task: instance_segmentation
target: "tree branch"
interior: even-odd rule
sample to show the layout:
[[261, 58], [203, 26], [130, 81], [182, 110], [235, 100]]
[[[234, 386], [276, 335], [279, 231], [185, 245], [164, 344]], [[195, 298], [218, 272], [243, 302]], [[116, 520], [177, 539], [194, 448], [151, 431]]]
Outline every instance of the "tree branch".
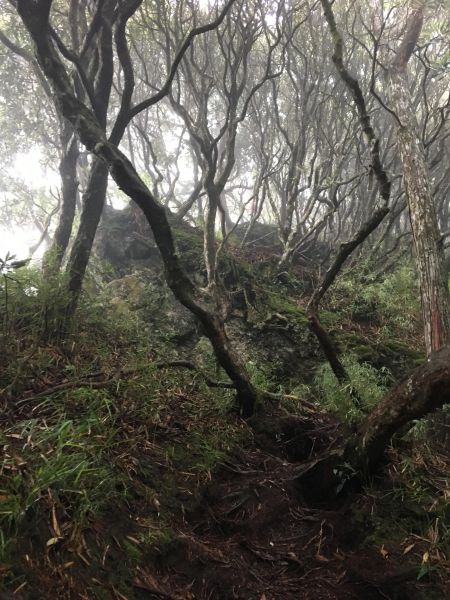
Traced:
[[33, 401], [72, 389], [86, 387], [93, 389], [99, 389], [107, 387], [113, 383], [118, 383], [127, 376], [135, 375], [153, 366], [159, 370], [171, 368], [184, 368], [188, 370], [193, 371], [202, 377], [208, 387], [226, 389], [237, 389], [233, 383], [217, 381], [211, 378], [194, 363], [186, 360], [176, 360], [167, 362], [149, 363], [133, 368], [120, 369], [114, 374], [99, 381], [92, 380], [99, 377], [106, 376], [106, 372], [97, 372], [86, 375], [84, 379], [79, 379], [62, 383], [51, 387], [35, 395], [18, 400], [18, 404], [33, 402]]
[[134, 106], [130, 111], [129, 116], [129, 121], [142, 111], [157, 103], [169, 93], [179, 65], [185, 54], [195, 37], [215, 29], [220, 26], [231, 7], [236, 0], [228, 0], [217, 19], [208, 24], [192, 29], [185, 39], [177, 53], [172, 63], [169, 74], [161, 90], [149, 98]]

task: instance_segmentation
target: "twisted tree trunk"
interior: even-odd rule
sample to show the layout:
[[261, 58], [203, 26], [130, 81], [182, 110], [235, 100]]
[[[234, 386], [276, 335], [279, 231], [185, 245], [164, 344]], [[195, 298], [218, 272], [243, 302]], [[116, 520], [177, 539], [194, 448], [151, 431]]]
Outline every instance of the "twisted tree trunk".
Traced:
[[[182, 268], [165, 208], [156, 199], [139, 176], [128, 158], [113, 144], [107, 141], [104, 128], [85, 104], [75, 97], [66, 71], [50, 38], [48, 21], [52, 0], [41, 0], [31, 3], [26, 0], [18, 0], [17, 8], [24, 24], [33, 39], [39, 64], [53, 91], [59, 112], [71, 122], [82, 143], [98, 157], [98, 171], [100, 175], [107, 168], [120, 189], [134, 201], [143, 212], [151, 228], [164, 263], [166, 281], [177, 299], [199, 319], [212, 345], [219, 362], [234, 384], [237, 391], [237, 400], [244, 417], [249, 417], [253, 413], [258, 395], [257, 391], [251, 382], [244, 364], [232, 348], [226, 332], [223, 320], [216, 312], [215, 301], [209, 306], [210, 298], [202, 294]], [[100, 167], [100, 159], [105, 167]]]

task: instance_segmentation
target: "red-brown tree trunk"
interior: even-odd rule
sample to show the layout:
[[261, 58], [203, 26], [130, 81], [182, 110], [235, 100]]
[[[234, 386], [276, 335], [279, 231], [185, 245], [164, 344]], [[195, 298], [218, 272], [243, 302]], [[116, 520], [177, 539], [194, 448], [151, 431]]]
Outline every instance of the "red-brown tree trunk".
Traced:
[[419, 278], [425, 342], [428, 359], [427, 363], [415, 370], [411, 376], [387, 394], [383, 400], [367, 417], [359, 429], [355, 448], [358, 458], [363, 457], [369, 466], [375, 465], [380, 459], [393, 434], [411, 420], [421, 418], [450, 401], [450, 299], [444, 261], [444, 255], [431, 188], [429, 170], [408, 86], [407, 65], [417, 43], [423, 25], [423, 6], [413, 12], [407, 25], [405, 36], [387, 73], [387, 91], [391, 107], [397, 116], [397, 144], [403, 169], [403, 182], [407, 199], [414, 242], [416, 263]]
[[431, 189], [429, 173], [423, 146], [418, 134], [418, 126], [408, 89], [407, 74], [405, 69], [396, 65], [390, 69], [388, 76], [388, 87], [391, 104], [400, 122], [397, 131], [397, 144], [403, 168], [403, 182], [407, 199], [415, 250], [416, 264], [419, 278], [426, 350], [428, 356], [450, 344], [450, 305], [443, 250]]
[[[407, 64], [416, 46], [422, 28], [424, 6], [412, 12], [406, 27], [406, 33], [396, 52], [396, 56], [387, 72], [386, 86], [390, 104], [397, 120], [397, 143], [403, 169], [403, 180], [410, 214], [420, 286], [426, 348], [428, 361], [413, 372], [411, 376], [388, 393], [378, 406], [366, 417], [355, 436], [347, 445], [344, 451], [345, 459], [357, 468], [368, 467], [372, 471], [379, 462], [393, 435], [402, 427], [413, 419], [419, 419], [450, 401], [450, 299], [444, 265], [444, 256], [431, 189], [429, 171], [425, 154], [411, 100], [407, 78]], [[358, 91], [356, 80], [349, 75], [342, 60], [343, 40], [337, 28], [330, 0], [321, 0], [325, 15], [333, 37], [335, 51], [333, 58], [337, 68], [350, 90]], [[331, 474], [330, 467], [337, 459], [331, 458], [317, 465], [315, 476], [324, 482], [324, 474]], [[330, 481], [323, 484], [325, 489], [329, 489], [334, 484]], [[354, 94], [357, 103], [358, 96]]]

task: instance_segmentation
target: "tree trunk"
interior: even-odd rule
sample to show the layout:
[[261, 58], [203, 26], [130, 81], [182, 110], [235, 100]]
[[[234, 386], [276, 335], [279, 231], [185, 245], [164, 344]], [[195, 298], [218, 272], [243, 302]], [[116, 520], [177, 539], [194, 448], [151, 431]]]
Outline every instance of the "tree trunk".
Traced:
[[70, 123], [64, 120], [61, 124], [61, 133], [60, 137], [61, 141], [62, 154], [59, 167], [62, 187], [62, 200], [60, 210], [59, 222], [55, 232], [52, 245], [45, 255], [44, 260], [44, 272], [58, 272], [60, 268], [69, 243], [72, 230], [76, 207], [78, 189], [77, 170], [77, 164], [79, 152], [78, 147], [78, 141], [74, 133], [73, 128]]
[[368, 237], [378, 226], [389, 212], [388, 206], [383, 206], [375, 211], [373, 215], [367, 220], [351, 240], [341, 244], [340, 248], [333, 262], [319, 285], [315, 290], [308, 303], [306, 310], [310, 329], [316, 336], [324, 354], [328, 361], [337, 379], [341, 384], [349, 380], [348, 375], [340, 359], [329, 335], [322, 325], [319, 318], [319, 308], [321, 300], [327, 291], [334, 282], [346, 260], [356, 248], [364, 242]]
[[421, 418], [450, 402], [450, 348], [446, 347], [433, 355], [429, 360], [414, 371], [408, 378], [391, 390], [370, 414], [365, 419], [359, 427], [356, 442], [351, 444], [348, 453], [357, 459], [357, 464], [366, 463], [370, 471], [378, 464], [386, 447], [395, 433], [412, 420]]
[[400, 122], [397, 131], [398, 138], [397, 142], [403, 169], [403, 181], [408, 202], [410, 219], [414, 242], [416, 262], [419, 278], [426, 350], [428, 356], [445, 346], [450, 345], [450, 303], [444, 256], [431, 189], [429, 171], [422, 143], [418, 134], [419, 129], [409, 95], [406, 70], [403, 66], [395, 64], [390, 70], [388, 76], [388, 87], [391, 104]]
[[[48, 20], [51, 4], [51, 0], [42, 0], [36, 3], [30, 3], [25, 0], [17, 0], [18, 11], [35, 44], [37, 56], [42, 70], [53, 90], [59, 112], [71, 122], [81, 141], [87, 149], [97, 155], [91, 174], [89, 187], [93, 193], [102, 191], [107, 182], [107, 174], [108, 170], [120, 189], [141, 208], [151, 228], [164, 263], [166, 281], [177, 299], [198, 318], [211, 342], [219, 362], [235, 385], [237, 392], [237, 398], [244, 416], [249, 416], [253, 413], [258, 396], [257, 391], [251, 382], [245, 366], [236, 353], [232, 351], [221, 316], [214, 313], [215, 307], [213, 302], [212, 310], [208, 305], [208, 300], [194, 284], [181, 266], [165, 208], [158, 202], [139, 176], [130, 161], [117, 147], [106, 140], [104, 130], [99, 122], [87, 106], [75, 97], [66, 71], [50, 39]], [[85, 206], [89, 205], [86, 198]], [[100, 207], [96, 204], [97, 212]]]
[[208, 200], [205, 209], [205, 220], [204, 243], [204, 257], [207, 275], [207, 282], [208, 286], [213, 287], [216, 283], [216, 239], [216, 228], [217, 206], [217, 201], [213, 193], [209, 192], [208, 195]]
[[79, 228], [76, 237], [67, 266], [67, 272], [69, 276], [68, 288], [70, 295], [70, 303], [67, 310], [66, 319], [66, 327], [75, 312], [88, 262], [90, 257], [94, 240], [105, 202], [108, 178], [108, 167], [102, 159], [95, 158], [91, 168], [87, 187], [83, 197], [83, 204]]

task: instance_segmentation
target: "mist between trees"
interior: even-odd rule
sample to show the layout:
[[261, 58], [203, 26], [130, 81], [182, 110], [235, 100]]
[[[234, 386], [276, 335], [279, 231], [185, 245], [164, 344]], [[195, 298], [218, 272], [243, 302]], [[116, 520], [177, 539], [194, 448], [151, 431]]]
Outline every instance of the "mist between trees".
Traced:
[[[447, 2], [292, 2], [241, 0], [218, 2], [83, 1], [1, 1], [0, 40], [2, 190], [1, 225], [34, 228], [41, 234], [31, 253], [47, 247], [41, 267], [48, 276], [64, 271], [68, 297], [58, 330], [45, 333], [63, 341], [74, 316], [104, 206], [131, 200], [136, 234], [151, 230], [163, 262], [166, 282], [179, 302], [198, 319], [236, 393], [236, 403], [245, 418], [252, 417], [258, 405], [274, 398], [256, 386], [227, 334], [227, 293], [217, 266], [230, 245], [246, 247], [271, 239], [281, 274], [300, 256], [316, 262], [315, 288], [307, 308], [308, 322], [340, 383], [348, 379], [347, 371], [320, 317], [320, 304], [347, 260], [363, 253], [380, 272], [391, 269], [402, 257], [414, 256], [419, 282], [428, 362], [384, 398], [346, 445], [345, 453], [357, 464], [376, 465], [395, 430], [449, 401], [450, 312], [445, 253], [450, 226], [449, 201], [449, 27]], [[182, 222], [201, 230], [203, 237], [203, 281], [197, 281], [188, 273], [173, 230]], [[38, 149], [46, 169], [60, 172], [59, 188], [31, 184], [10, 168], [18, 154]]]

